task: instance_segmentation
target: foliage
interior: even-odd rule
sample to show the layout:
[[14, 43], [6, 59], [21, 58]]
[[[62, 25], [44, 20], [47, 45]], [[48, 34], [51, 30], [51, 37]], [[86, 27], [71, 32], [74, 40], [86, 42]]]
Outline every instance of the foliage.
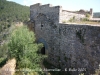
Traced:
[[4, 44], [0, 46], [0, 52], [1, 50], [0, 55], [0, 57], [7, 57], [5, 56], [8, 50], [7, 44]]
[[13, 22], [24, 21], [28, 20], [29, 16], [29, 7], [25, 6], [23, 6], [14, 2], [12, 2], [4, 0], [0, 0], [0, 21]]
[[3, 45], [0, 45], [0, 67], [1, 67], [6, 63], [7, 59], [6, 60], [7, 55], [6, 57], [8, 49], [7, 48], [7, 44], [4, 43]]
[[76, 20], [74, 15], [73, 17], [69, 19], [69, 22], [75, 22]]
[[9, 27], [10, 29], [11, 25], [15, 25], [11, 23], [22, 22], [27, 22], [29, 18], [29, 7], [25, 6], [23, 6], [14, 2], [4, 0], [0, 0], [0, 45], [3, 41], [4, 40], [5, 40], [8, 34], [9, 30]]
[[82, 21], [89, 21], [89, 19], [85, 17], [86, 18], [82, 18]]
[[[28, 72], [26, 75], [40, 75], [36, 72]], [[25, 75], [24, 73], [25, 72], [17, 72], [13, 75]]]
[[63, 20], [62, 23], [66, 23], [66, 20]]
[[82, 18], [81, 21], [89, 21], [90, 15], [91, 14], [87, 14], [86, 13], [85, 18]]
[[90, 14], [86, 14], [86, 18], [90, 19], [88, 18], [90, 18]]
[[0, 57], [0, 67], [1, 67], [6, 63], [7, 59], [8, 58]]
[[75, 20], [75, 16], [73, 16], [73, 20]]
[[41, 61], [42, 55], [37, 54], [37, 50], [38, 52], [39, 48], [42, 48], [39, 46], [44, 46], [40, 44], [36, 44], [35, 41], [35, 37], [33, 32], [28, 30], [26, 26], [22, 26], [22, 27], [19, 28], [19, 27], [14, 30], [11, 35], [11, 38], [8, 44], [8, 48], [9, 54], [8, 52], [8, 57], [11, 58], [15, 57], [17, 61], [17, 67], [18, 69], [22, 68], [26, 68], [33, 69], [33, 70], [38, 69], [38, 71], [41, 67], [40, 68], [40, 63], [42, 60]]

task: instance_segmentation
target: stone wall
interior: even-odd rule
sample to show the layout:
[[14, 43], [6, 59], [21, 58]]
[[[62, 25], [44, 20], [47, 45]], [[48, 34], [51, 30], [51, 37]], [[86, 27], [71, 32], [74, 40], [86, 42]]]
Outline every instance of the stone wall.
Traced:
[[86, 14], [90, 14], [92, 16], [89, 12], [91, 11], [88, 11], [84, 12], [86, 11], [82, 12], [78, 11], [74, 12], [76, 11], [71, 11], [63, 10], [61, 6], [53, 6], [50, 4], [42, 5], [39, 3], [37, 4], [31, 5], [30, 8], [30, 18], [32, 21], [36, 19], [36, 16], [37, 18], [39, 14], [45, 14], [47, 18], [48, 18], [53, 21], [55, 22], [53, 23], [61, 23], [69, 21], [69, 20], [74, 18], [74, 19], [79, 21], [81, 19], [86, 17]]
[[[52, 61], [52, 64], [55, 64], [56, 65], [55, 61], [53, 62], [52, 60], [53, 60], [55, 59], [50, 57], [56, 57], [54, 55], [54, 54], [55, 53], [50, 51], [58, 48], [56, 47], [60, 47], [58, 45], [60, 44], [55, 41], [60, 39], [55, 39], [59, 37], [59, 32], [58, 34], [59, 28], [59, 24], [58, 26], [59, 20], [59, 16], [60, 6], [57, 6], [53, 7], [49, 4], [45, 5], [37, 4], [30, 6], [30, 21], [35, 23], [34, 24], [33, 27], [34, 25], [34, 31], [36, 35], [37, 41], [38, 42], [40, 42], [44, 44], [45, 48], [46, 52], [45, 50], [46, 53], [49, 57], [48, 56], [48, 61], [51, 61]], [[53, 46], [54, 44], [55, 48]], [[55, 52], [56, 54], [56, 51]]]
[[73, 11], [63, 10], [61, 6], [60, 10], [59, 15], [59, 23], [66, 23], [72, 19], [76, 20], [74, 21], [79, 21], [86, 17], [86, 14], [90, 14], [90, 18], [94, 17], [93, 16], [93, 10], [91, 8], [90, 11], [81, 10], [77, 11]]
[[94, 13], [93, 14], [93, 18], [100, 18], [100, 12], [96, 12]]
[[[61, 13], [61, 6], [53, 7], [48, 4], [49, 5], [45, 5], [35, 4], [37, 5], [32, 5], [30, 8], [30, 23], [31, 21], [34, 25], [30, 27], [34, 27], [34, 31], [36, 35], [37, 41], [39, 43], [43, 43], [45, 48], [45, 51], [48, 56], [48, 61], [57, 67], [63, 69], [61, 70], [65, 70], [66, 67], [69, 71], [69, 68], [76, 68], [78, 70], [78, 68], [82, 68], [85, 74], [86, 75], [94, 74], [92, 73], [97, 69], [98, 69], [100, 62], [100, 58], [99, 60], [100, 54], [100, 26], [87, 25], [75, 24], [59, 24], [59, 22], [63, 20], [64, 14], [68, 13], [66, 12]], [[76, 71], [74, 72], [76, 73], [71, 72], [72, 74], [73, 75], [77, 75], [81, 73], [81, 71]], [[73, 13], [72, 15], [74, 15]]]
[[48, 61], [52, 61], [51, 63], [57, 66], [55, 62], [55, 61], [52, 60], [54, 60], [56, 59], [52, 57], [57, 57], [53, 54], [55, 53], [56, 54], [58, 53], [54, 50], [56, 49], [57, 50], [59, 46], [59, 42], [56, 42], [60, 40], [58, 39], [59, 35], [59, 31], [58, 33], [59, 29], [59, 25], [58, 24], [54, 24], [56, 23], [48, 18], [46, 18], [46, 16], [42, 14], [43, 15], [38, 15], [40, 16], [36, 18], [34, 24], [34, 31], [36, 35], [37, 41], [37, 42], [41, 43], [40, 42], [44, 44], [45, 48], [45, 50], [46, 54], [50, 57], [48, 57]]
[[[66, 68], [74, 68], [79, 69], [77, 68], [82, 68], [86, 69], [84, 71], [85, 75], [88, 75], [93, 74], [94, 71], [99, 68], [100, 60], [100, 38], [99, 40], [100, 36], [100, 25], [99, 27], [97, 26], [84, 25], [80, 25], [74, 24], [76, 25], [70, 24], [60, 24], [59, 29], [60, 27], [59, 31], [60, 29], [60, 35], [59, 33], [60, 37], [59, 39], [60, 45], [60, 55], [61, 67], [63, 67], [63, 69]], [[77, 73], [80, 73], [80, 71], [76, 72], [74, 72], [74, 74], [72, 73], [73, 74], [71, 75], [75, 75], [75, 74], [78, 75]]]
[[79, 14], [75, 12], [71, 12], [64, 10], [61, 9], [60, 11], [59, 22], [62, 23], [66, 22], [66, 23], [70, 20], [74, 18], [74, 19], [78, 21], [83, 18], [85, 18], [85, 15], [83, 14]]
[[30, 18], [31, 20], [35, 20], [39, 15], [44, 14], [45, 14], [46, 18], [50, 20], [54, 21], [54, 23], [58, 23], [59, 21], [59, 14], [60, 6], [57, 6], [53, 7], [49, 4], [45, 5], [41, 5], [39, 2], [38, 4], [32, 5], [30, 7]]

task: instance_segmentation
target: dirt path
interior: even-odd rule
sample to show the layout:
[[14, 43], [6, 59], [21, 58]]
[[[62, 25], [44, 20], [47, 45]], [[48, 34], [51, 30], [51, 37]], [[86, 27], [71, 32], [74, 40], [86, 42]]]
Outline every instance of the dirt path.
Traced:
[[0, 70], [0, 75], [13, 75], [15, 71], [16, 64], [16, 60], [14, 59], [12, 59], [8, 61]]

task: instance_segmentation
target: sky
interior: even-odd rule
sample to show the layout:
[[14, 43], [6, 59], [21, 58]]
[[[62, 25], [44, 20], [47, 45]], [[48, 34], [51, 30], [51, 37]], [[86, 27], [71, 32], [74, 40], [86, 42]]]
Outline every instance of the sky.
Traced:
[[47, 4], [52, 4], [54, 6], [58, 6], [59, 5], [60, 7], [61, 5], [64, 10], [75, 11], [82, 9], [86, 10], [90, 10], [91, 7], [93, 10], [93, 12], [100, 12], [100, 0], [9, 0], [7, 1], [12, 1], [20, 4], [23, 5], [29, 6], [37, 3], [41, 3], [42, 5]]

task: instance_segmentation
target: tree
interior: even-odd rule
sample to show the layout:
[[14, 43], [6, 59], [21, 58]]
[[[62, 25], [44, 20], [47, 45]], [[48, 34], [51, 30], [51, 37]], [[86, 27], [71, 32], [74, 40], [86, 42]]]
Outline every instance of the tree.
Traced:
[[8, 44], [8, 52], [9, 50], [8, 57], [10, 58], [14, 58], [15, 57], [17, 61], [17, 68], [27, 68], [36, 69], [36, 68], [40, 69], [40, 65], [41, 59], [42, 58], [41, 55], [38, 55], [37, 52], [41, 45], [41, 47], [44, 45], [40, 44], [36, 44], [35, 41], [35, 37], [33, 32], [28, 30], [26, 26], [21, 26], [23, 27], [19, 27], [14, 30], [11, 35], [11, 38]]

